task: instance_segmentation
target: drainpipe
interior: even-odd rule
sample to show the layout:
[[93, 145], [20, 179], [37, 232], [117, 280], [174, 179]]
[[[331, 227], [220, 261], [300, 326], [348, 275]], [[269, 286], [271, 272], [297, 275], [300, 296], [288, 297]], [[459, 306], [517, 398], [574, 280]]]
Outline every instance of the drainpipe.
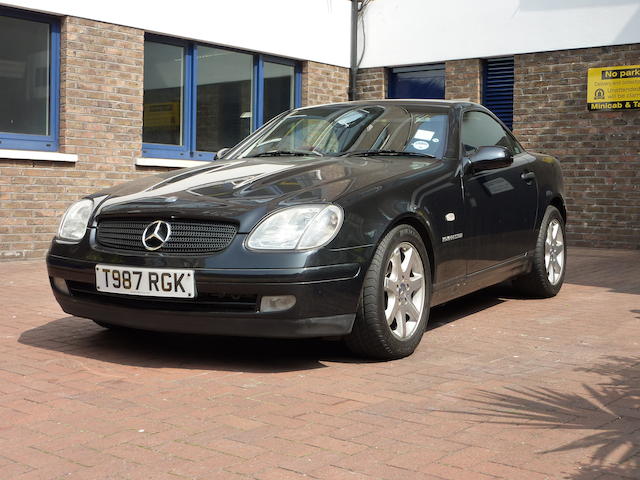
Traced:
[[356, 100], [356, 82], [358, 65], [357, 64], [357, 38], [358, 16], [358, 12], [359, 0], [351, 0], [352, 7], [351, 10], [351, 48], [350, 52], [351, 56], [350, 61], [350, 79], [348, 96], [349, 100]]

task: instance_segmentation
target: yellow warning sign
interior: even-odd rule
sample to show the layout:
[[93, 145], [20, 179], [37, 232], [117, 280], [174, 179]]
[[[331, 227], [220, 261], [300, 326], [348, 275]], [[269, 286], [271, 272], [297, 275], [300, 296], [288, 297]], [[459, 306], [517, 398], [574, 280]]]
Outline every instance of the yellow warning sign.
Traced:
[[621, 66], [598, 68], [589, 68], [588, 73], [587, 104], [589, 110], [607, 110], [630, 109], [640, 109], [640, 65], [634, 65], [632, 66]]

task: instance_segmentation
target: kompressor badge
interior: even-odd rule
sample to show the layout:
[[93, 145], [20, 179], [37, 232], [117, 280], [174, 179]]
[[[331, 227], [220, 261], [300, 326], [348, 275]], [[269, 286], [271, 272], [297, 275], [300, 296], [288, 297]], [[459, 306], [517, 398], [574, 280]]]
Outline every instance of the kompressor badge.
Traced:
[[463, 233], [457, 233], [452, 235], [444, 236], [442, 237], [442, 241], [443, 243], [454, 240], [459, 239], [463, 237]]

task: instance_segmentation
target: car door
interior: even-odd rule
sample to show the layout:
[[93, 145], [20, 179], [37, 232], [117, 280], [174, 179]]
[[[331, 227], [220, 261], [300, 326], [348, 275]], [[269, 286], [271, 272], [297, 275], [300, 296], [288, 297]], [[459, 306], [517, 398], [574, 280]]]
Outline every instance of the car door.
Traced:
[[505, 167], [477, 172], [468, 171], [463, 177], [465, 209], [465, 234], [469, 248], [467, 260], [467, 274], [472, 274], [508, 261], [522, 255], [533, 247], [534, 237], [534, 229], [537, 213], [537, 185], [532, 166], [533, 157], [524, 151], [510, 133], [487, 112], [472, 110], [463, 113], [461, 128], [461, 156], [471, 156], [480, 146], [501, 146], [507, 148], [513, 156], [513, 163]]

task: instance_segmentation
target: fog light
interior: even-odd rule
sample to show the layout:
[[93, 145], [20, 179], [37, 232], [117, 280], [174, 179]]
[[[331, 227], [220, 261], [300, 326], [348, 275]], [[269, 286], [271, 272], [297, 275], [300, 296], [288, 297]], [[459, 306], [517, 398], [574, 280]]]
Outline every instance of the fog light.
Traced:
[[70, 295], [70, 293], [65, 280], [61, 278], [57, 277], [53, 277], [53, 283], [56, 289], [61, 292], [67, 295]]
[[291, 295], [284, 295], [280, 296], [263, 296], [261, 300], [260, 309], [261, 312], [270, 312], [283, 311], [291, 308], [295, 305], [296, 301], [295, 296]]

